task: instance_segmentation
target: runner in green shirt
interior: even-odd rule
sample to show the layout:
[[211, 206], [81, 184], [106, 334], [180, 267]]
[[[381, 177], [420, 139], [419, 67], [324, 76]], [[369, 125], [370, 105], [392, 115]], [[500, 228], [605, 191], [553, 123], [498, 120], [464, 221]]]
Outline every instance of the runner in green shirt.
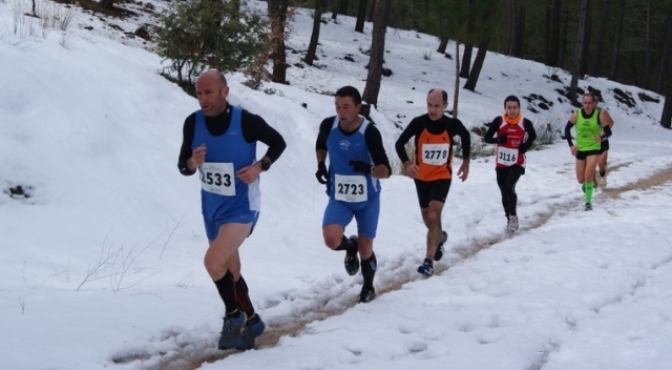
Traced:
[[[582, 102], [583, 108], [572, 113], [565, 128], [565, 136], [570, 147], [571, 154], [576, 157], [576, 177], [578, 182], [583, 185], [585, 193], [585, 211], [592, 210], [592, 203], [591, 205], [595, 176], [595, 169], [601, 150], [601, 142], [607, 139], [611, 134], [611, 130], [608, 122], [601, 122], [599, 112], [594, 109], [592, 94], [588, 93], [583, 96]], [[576, 145], [572, 142], [571, 129], [575, 125], [576, 137]]]

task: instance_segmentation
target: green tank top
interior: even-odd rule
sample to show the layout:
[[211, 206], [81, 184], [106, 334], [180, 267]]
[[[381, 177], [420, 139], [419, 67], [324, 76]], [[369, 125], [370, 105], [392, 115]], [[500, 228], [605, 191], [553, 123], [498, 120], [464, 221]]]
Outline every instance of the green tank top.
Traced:
[[595, 141], [594, 137], [601, 135], [601, 127], [598, 120], [599, 114], [599, 110], [594, 110], [590, 117], [585, 117], [584, 114], [583, 109], [577, 110], [576, 133], [576, 143], [578, 151], [584, 152], [587, 151], [601, 150], [601, 143]]

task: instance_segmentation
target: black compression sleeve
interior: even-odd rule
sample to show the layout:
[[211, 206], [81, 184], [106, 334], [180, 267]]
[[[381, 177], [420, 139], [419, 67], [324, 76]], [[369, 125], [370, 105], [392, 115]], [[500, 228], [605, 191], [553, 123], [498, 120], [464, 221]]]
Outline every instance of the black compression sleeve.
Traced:
[[497, 131], [498, 131], [499, 127], [501, 124], [501, 116], [498, 116], [491, 122], [485, 134], [483, 139], [485, 143], [491, 144], [495, 144], [499, 142], [498, 141], [494, 136]]
[[568, 121], [565, 127], [565, 136], [568, 143], [570, 147], [574, 145], [572, 141], [571, 132], [571, 127], [574, 125], [569, 121]]
[[178, 168], [181, 174], [187, 176], [192, 175], [197, 171], [192, 171], [188, 168], [187, 163], [188, 160], [192, 155], [191, 145], [193, 140], [195, 129], [195, 115], [193, 114], [185, 119], [183, 130], [183, 141], [181, 146], [180, 153], [178, 159]]
[[612, 134], [612, 132], [610, 127], [608, 124], [602, 127], [604, 131], [604, 135], [602, 135], [602, 141], [604, 141], [608, 139]]
[[269, 158], [274, 164], [286, 148], [286, 144], [281, 134], [259, 116], [243, 110], [241, 117], [242, 123], [242, 130], [243, 136], [247, 142], [259, 141], [267, 145], [268, 149], [265, 156]]
[[536, 131], [532, 122], [526, 119], [524, 120], [525, 130], [525, 131], [528, 135], [527, 139], [525, 142], [526, 147], [529, 148], [531, 147], [532, 143], [536, 140], [537, 136]]
[[402, 164], [410, 160], [406, 151], [405, 146], [410, 139], [414, 136], [418, 134], [418, 119], [413, 119], [405, 129], [395, 143], [395, 150], [402, 163]]
[[369, 151], [373, 159], [374, 165], [385, 165], [388, 169], [389, 174], [392, 174], [391, 169], [388, 158], [383, 147], [382, 138], [378, 129], [371, 123], [367, 128], [365, 134], [365, 140]]
[[319, 127], [318, 137], [317, 138], [315, 148], [317, 150], [327, 150], [326, 142], [329, 132], [334, 121], [334, 117], [330, 117], [323, 120]]

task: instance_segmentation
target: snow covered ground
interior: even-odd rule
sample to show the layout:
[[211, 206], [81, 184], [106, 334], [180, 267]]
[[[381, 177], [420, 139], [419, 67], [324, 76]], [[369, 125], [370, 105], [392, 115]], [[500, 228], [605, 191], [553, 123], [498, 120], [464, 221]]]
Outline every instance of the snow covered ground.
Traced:
[[[254, 233], [241, 248], [243, 270], [254, 305], [268, 325], [254, 352], [219, 351], [215, 348], [224, 307], [201, 263], [207, 244], [200, 214], [198, 179], [181, 177], [176, 166], [184, 118], [198, 108], [197, 101], [160, 76], [161, 60], [135, 43], [122, 44], [117, 36], [85, 29], [101, 30], [98, 19], [75, 10], [72, 26], [65, 33], [49, 27], [44, 33], [30, 16], [17, 21], [17, 2], [0, 2], [0, 161], [0, 369], [392, 369], [426, 368], [527, 370], [532, 369], [672, 369], [672, 228], [672, 143], [669, 131], [658, 126], [663, 99], [645, 91], [660, 102], [643, 102], [638, 88], [593, 77], [579, 83], [599, 89], [615, 122], [607, 186], [597, 190], [592, 213], [582, 211], [583, 195], [574, 177], [574, 161], [563, 139], [529, 152], [527, 172], [518, 185], [521, 230], [512, 238], [504, 237], [504, 221], [491, 155], [472, 158], [468, 181], [453, 183], [442, 218], [450, 236], [447, 253], [432, 278], [423, 279], [415, 270], [423, 258], [425, 234], [412, 180], [398, 175], [383, 181], [381, 219], [374, 247], [380, 264], [375, 283], [378, 298], [369, 304], [355, 304], [362, 276], [348, 277], [342, 266], [343, 254], [330, 251], [321, 240], [321, 220], [327, 197], [315, 178], [314, 142], [320, 120], [335, 113], [331, 93], [345, 84], [364, 89], [371, 25], [362, 34], [354, 32], [354, 19], [342, 17], [322, 25], [317, 67], [297, 66], [307, 47], [312, 23], [310, 10], [299, 10], [292, 23], [289, 85], [265, 84], [259, 92], [246, 88], [242, 74], [230, 74], [230, 102], [262, 116], [282, 133], [289, 147], [262, 179], [262, 214]], [[434, 51], [439, 43], [433, 36], [389, 28], [385, 60], [394, 75], [383, 79], [378, 108], [372, 115], [381, 130], [389, 158], [397, 160], [393, 145], [401, 130], [414, 116], [425, 113], [425, 95], [432, 86], [448, 89], [452, 109], [454, 61]], [[568, 85], [570, 76], [539, 64], [489, 53], [475, 93], [460, 90], [459, 117], [469, 128], [479, 127], [503, 112], [503, 99], [511, 93], [521, 97], [523, 113], [541, 129], [549, 124], [555, 129], [563, 127], [573, 108], [555, 91], [564, 85], [542, 76], [555, 73]], [[615, 99], [614, 88], [630, 93], [637, 106], [630, 109]], [[522, 98], [537, 93], [554, 104], [546, 111]], [[29, 198], [9, 194], [20, 185]]]

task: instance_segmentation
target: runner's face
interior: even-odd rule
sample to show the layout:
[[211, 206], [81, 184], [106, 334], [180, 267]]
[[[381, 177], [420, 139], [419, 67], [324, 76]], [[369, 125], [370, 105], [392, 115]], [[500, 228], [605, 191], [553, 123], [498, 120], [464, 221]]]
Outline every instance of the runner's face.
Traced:
[[340, 97], [336, 96], [335, 101], [336, 112], [339, 119], [341, 125], [346, 126], [346, 127], [358, 122], [359, 115], [358, 115], [361, 108], [361, 104], [355, 104], [353, 98], [349, 96], [344, 97]]
[[448, 105], [448, 103], [443, 101], [442, 95], [440, 91], [435, 91], [430, 93], [427, 99], [427, 110], [429, 118], [433, 121], [439, 120], [443, 115], [444, 112]]
[[229, 90], [228, 86], [221, 86], [219, 79], [210, 75], [204, 75], [196, 81], [196, 92], [199, 104], [205, 116], [215, 116], [223, 112], [226, 107], [226, 98], [228, 95]]
[[583, 99], [582, 103], [584, 111], [588, 114], [592, 113], [593, 109], [593, 99], [589, 96], [584, 96]]
[[505, 110], [507, 115], [509, 118], [513, 118], [517, 117], [520, 111], [520, 108], [517, 102], [513, 101], [507, 101], [505, 106]]

